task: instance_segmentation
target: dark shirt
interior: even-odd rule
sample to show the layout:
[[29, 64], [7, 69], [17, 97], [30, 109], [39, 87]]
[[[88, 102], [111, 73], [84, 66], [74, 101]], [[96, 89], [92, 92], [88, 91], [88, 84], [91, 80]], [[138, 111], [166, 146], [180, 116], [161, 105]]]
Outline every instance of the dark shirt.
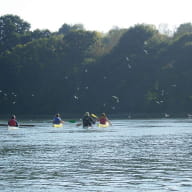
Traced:
[[91, 124], [95, 124], [95, 121], [89, 116], [84, 116], [83, 119], [83, 127], [88, 127], [93, 125]]

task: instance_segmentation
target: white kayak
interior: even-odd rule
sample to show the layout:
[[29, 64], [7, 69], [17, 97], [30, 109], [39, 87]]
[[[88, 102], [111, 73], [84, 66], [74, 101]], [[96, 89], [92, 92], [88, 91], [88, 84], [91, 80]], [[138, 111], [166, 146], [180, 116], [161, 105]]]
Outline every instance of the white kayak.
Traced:
[[9, 126], [8, 124], [8, 129], [11, 130], [19, 129], [19, 127], [13, 126]]

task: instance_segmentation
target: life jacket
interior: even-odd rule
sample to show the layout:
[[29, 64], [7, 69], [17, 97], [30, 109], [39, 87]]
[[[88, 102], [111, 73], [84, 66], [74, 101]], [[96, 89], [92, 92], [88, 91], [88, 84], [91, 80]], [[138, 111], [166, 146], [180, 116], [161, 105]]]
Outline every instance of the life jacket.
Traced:
[[100, 124], [106, 124], [107, 120], [105, 117], [101, 117], [103, 118], [100, 118]]
[[83, 126], [91, 126], [92, 124], [93, 123], [94, 123], [91, 117], [88, 116], [84, 116], [83, 119]]
[[18, 126], [17, 121], [15, 119], [11, 119], [10, 121], [9, 119], [8, 125], [11, 126]]
[[53, 121], [53, 124], [60, 124], [61, 120], [59, 117], [55, 117]]

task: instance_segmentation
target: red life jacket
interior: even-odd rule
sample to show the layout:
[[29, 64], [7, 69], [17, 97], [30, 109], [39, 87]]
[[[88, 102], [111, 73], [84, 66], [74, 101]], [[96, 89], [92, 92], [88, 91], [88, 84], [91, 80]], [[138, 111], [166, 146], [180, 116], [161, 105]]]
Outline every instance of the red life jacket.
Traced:
[[11, 119], [10, 121], [9, 119], [8, 125], [11, 126], [17, 126], [17, 123], [15, 119]]
[[106, 124], [107, 120], [107, 119], [103, 117], [104, 118], [100, 118], [100, 124]]

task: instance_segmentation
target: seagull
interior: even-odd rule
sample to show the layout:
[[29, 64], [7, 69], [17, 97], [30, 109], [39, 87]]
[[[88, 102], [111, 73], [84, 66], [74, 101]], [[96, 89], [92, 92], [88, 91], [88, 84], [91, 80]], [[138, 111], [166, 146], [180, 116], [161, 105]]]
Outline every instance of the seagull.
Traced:
[[128, 68], [131, 69], [133, 67], [129, 64], [128, 63]]
[[148, 54], [148, 51], [146, 50], [143, 51], [145, 52], [143, 53]]
[[118, 104], [120, 102], [118, 97], [116, 96], [112, 96], [112, 98], [114, 98]]
[[76, 100], [80, 99], [78, 97], [74, 95], [74, 99], [78, 99]]
[[130, 58], [126, 57], [126, 60], [129, 61], [129, 59]]
[[166, 113], [164, 114], [166, 118], [170, 117], [170, 115]]

